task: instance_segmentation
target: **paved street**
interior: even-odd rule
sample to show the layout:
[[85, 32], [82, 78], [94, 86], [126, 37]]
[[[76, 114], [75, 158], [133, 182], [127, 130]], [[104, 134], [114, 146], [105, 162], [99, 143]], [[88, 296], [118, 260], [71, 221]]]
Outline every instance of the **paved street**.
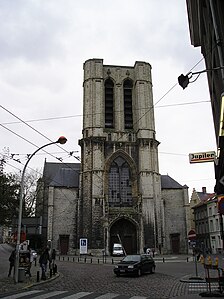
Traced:
[[[8, 250], [5, 255], [1, 254], [0, 261], [2, 267], [5, 262], [0, 281], [1, 298], [13, 299], [22, 298], [34, 298], [39, 299], [50, 298], [55, 299], [64, 298], [68, 299], [77, 298], [90, 299], [94, 298], [103, 299], [112, 298], [121, 299], [130, 298], [134, 299], [155, 298], [200, 298], [199, 293], [206, 291], [206, 285], [203, 281], [199, 283], [189, 283], [189, 277], [196, 276], [195, 264], [190, 257], [187, 259], [183, 256], [173, 257], [156, 257], [156, 273], [144, 275], [140, 277], [116, 277], [113, 273], [113, 266], [111, 258], [107, 258], [107, 265], [96, 259], [81, 259], [77, 257], [63, 257], [57, 258], [59, 277], [54, 277], [54, 280], [36, 284], [36, 275], [39, 270], [39, 266], [32, 265], [32, 278], [27, 277], [25, 282], [15, 285], [12, 278], [7, 278], [8, 260], [7, 262]], [[205, 276], [204, 270], [201, 264], [197, 264], [198, 275]], [[211, 286], [213, 290], [217, 289], [217, 282]], [[27, 297], [24, 296], [26, 291], [33, 293], [26, 293]], [[180, 282], [181, 279], [188, 282]], [[25, 287], [29, 289], [20, 290]], [[5, 256], [3, 261], [1, 256]]]

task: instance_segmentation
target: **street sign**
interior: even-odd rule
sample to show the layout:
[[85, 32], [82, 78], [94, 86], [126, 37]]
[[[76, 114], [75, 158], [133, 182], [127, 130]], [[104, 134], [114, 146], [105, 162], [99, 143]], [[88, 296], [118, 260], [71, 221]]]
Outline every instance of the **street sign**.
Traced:
[[194, 231], [193, 229], [189, 231], [188, 235], [188, 239], [191, 241], [195, 241], [196, 239], [196, 234], [195, 229]]
[[88, 250], [87, 249], [87, 239], [85, 238], [80, 238], [80, 254], [87, 254]]

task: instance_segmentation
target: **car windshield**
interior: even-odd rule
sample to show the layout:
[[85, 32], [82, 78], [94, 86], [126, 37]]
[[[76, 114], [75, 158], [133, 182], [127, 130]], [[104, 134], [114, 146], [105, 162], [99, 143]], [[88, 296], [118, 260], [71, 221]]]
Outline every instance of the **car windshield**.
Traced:
[[122, 261], [127, 262], [136, 262], [140, 261], [140, 255], [129, 255], [125, 257]]

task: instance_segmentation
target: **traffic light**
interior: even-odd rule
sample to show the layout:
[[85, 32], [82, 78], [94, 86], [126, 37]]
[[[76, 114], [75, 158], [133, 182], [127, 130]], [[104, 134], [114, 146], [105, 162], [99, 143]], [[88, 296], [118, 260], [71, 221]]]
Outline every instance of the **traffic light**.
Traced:
[[184, 89], [188, 86], [189, 82], [189, 78], [187, 74], [185, 77], [182, 73], [178, 78], [178, 82], [180, 86]]

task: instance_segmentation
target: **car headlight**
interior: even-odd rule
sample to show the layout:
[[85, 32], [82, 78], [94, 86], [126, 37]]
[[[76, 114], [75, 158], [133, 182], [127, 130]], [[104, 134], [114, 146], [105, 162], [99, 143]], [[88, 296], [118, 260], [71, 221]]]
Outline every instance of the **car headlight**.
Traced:
[[128, 267], [129, 269], [133, 269], [135, 267], [133, 265], [129, 265]]
[[118, 268], [117, 264], [116, 266], [115, 264], [115, 268]]

